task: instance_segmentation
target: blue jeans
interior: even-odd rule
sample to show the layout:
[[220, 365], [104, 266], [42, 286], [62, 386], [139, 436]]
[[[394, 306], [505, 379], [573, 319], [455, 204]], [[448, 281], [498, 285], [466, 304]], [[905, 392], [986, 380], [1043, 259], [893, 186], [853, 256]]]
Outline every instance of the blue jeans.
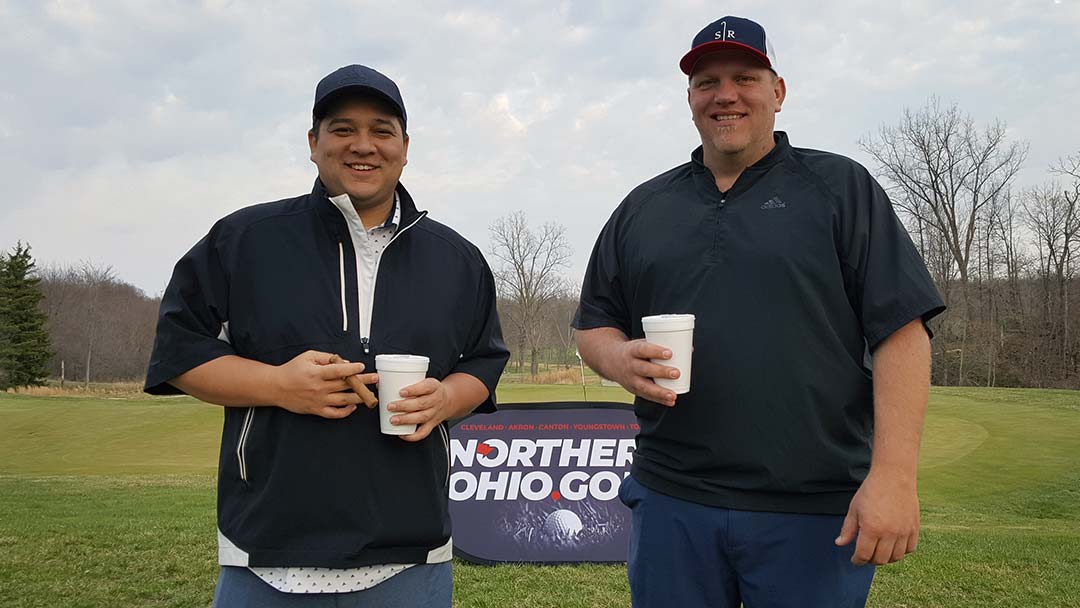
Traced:
[[452, 603], [452, 562], [412, 566], [371, 588], [350, 593], [308, 594], [285, 593], [277, 590], [244, 567], [222, 567], [214, 598], [213, 608], [432, 608], [450, 608]]
[[633, 608], [681, 607], [748, 608], [860, 608], [865, 606], [874, 573], [874, 566], [853, 566], [850, 561], [856, 543], [840, 548], [833, 543], [842, 526], [843, 516], [740, 511], [687, 502], [649, 489], [628, 476], [620, 489], [620, 498], [632, 511], [632, 529], [628, 570]]

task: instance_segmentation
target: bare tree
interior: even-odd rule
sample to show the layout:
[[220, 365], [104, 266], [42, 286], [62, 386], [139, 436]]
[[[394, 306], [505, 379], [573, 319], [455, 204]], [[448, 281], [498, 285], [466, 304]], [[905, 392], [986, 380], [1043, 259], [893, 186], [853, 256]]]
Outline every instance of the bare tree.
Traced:
[[537, 356], [544, 340], [546, 311], [550, 302], [565, 292], [567, 283], [560, 273], [568, 267], [572, 250], [567, 241], [564, 226], [549, 221], [535, 231], [531, 229], [523, 212], [519, 211], [494, 221], [489, 227], [491, 254], [498, 262], [494, 270], [499, 295], [511, 303], [510, 325], [515, 333], [513, 340], [530, 353], [530, 373], [535, 376], [538, 372]]
[[907, 108], [899, 124], [881, 127], [876, 137], [867, 137], [859, 142], [860, 147], [875, 159], [880, 173], [896, 194], [893, 204], [939, 237], [958, 273], [966, 316], [967, 306], [967, 288], [973, 244], [979, 232], [979, 223], [986, 218], [985, 207], [1003, 195], [1021, 167], [1027, 152], [1027, 144], [1008, 142], [1005, 123], [996, 122], [979, 131], [969, 116], [962, 114], [956, 105], [942, 108], [937, 98], [931, 98], [923, 108], [914, 112]]
[[1067, 179], [1073, 183], [1065, 190], [1063, 196], [1071, 203], [1075, 205], [1080, 197], [1080, 154], [1076, 154], [1061, 158], [1049, 168], [1051, 173]]
[[1044, 212], [1038, 216], [1045, 221], [1045, 226], [1056, 223], [1057, 227], [1046, 231], [1047, 237], [1052, 231], [1060, 240], [1059, 254], [1052, 260], [1055, 273], [1058, 311], [1060, 315], [1062, 332], [1062, 345], [1061, 354], [1063, 367], [1069, 365], [1070, 337], [1069, 283], [1073, 274], [1073, 262], [1080, 243], [1080, 154], [1059, 159], [1050, 169], [1051, 173], [1071, 180], [1071, 184], [1052, 197], [1044, 197]]
[[548, 318], [548, 333], [552, 344], [559, 352], [559, 362], [564, 365], [574, 365], [578, 359], [574, 354], [576, 347], [575, 331], [571, 325], [578, 305], [579, 286], [566, 282], [562, 290], [562, 295], [551, 303]]
[[87, 294], [84, 304], [86, 308], [86, 320], [85, 333], [87, 337], [85, 375], [85, 382], [88, 387], [90, 381], [92, 356], [94, 348], [105, 323], [105, 314], [101, 305], [102, 293], [108, 285], [117, 282], [116, 278], [111, 266], [101, 267], [88, 262], [84, 262], [79, 269], [80, 279], [87, 289]]
[[[1055, 184], [1046, 184], [1028, 189], [1022, 202], [1026, 224], [1036, 237], [1035, 241], [1041, 264], [1041, 271], [1046, 280], [1047, 287], [1045, 302], [1048, 308], [1047, 313], [1053, 315], [1052, 305], [1061, 303], [1070, 262], [1080, 225], [1080, 219], [1075, 198], [1071, 200], [1064, 195]], [[1050, 289], [1051, 281], [1054, 289]]]
[[1017, 206], [1013, 200], [1012, 191], [1008, 189], [999, 200], [992, 218], [992, 227], [999, 252], [999, 259], [1004, 263], [1006, 276], [1009, 290], [1008, 299], [1010, 306], [1016, 310], [1021, 308], [1019, 285], [1024, 260], [1022, 251], [1023, 247], [1018, 225], [1020, 221]]

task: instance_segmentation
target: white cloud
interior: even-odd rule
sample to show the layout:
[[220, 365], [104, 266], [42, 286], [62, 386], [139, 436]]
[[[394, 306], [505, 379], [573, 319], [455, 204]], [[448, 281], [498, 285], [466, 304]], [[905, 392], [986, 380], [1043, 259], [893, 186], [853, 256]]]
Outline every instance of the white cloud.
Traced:
[[479, 36], [490, 40], [504, 34], [504, 25], [501, 19], [495, 15], [487, 14], [474, 10], [458, 10], [451, 13], [447, 13], [444, 18], [446, 24], [452, 28], [460, 31], [470, 36]]
[[989, 21], [984, 18], [980, 19], [970, 19], [957, 21], [953, 28], [954, 32], [961, 35], [980, 35], [985, 32], [989, 25]]
[[527, 125], [518, 118], [512, 111], [510, 105], [510, 100], [508, 95], [502, 93], [495, 96], [491, 101], [488, 107], [488, 111], [492, 113], [496, 120], [501, 130], [505, 133], [516, 136], [526, 135], [528, 129]]
[[562, 38], [567, 44], [574, 45], [580, 45], [585, 43], [591, 39], [592, 32], [589, 28], [580, 26], [572, 26], [567, 28], [563, 31]]
[[[507, 3], [490, 0], [382, 3], [317, 0], [311, 3], [80, 1], [26, 2], [0, 2], [0, 56], [4, 57], [5, 77], [0, 83], [0, 246], [29, 239], [39, 257], [53, 261], [97, 260], [150, 292], [161, 289], [176, 258], [220, 216], [240, 206], [306, 192], [316, 172], [307, 158], [306, 138], [314, 83], [335, 67], [355, 62], [371, 64], [399, 82], [409, 111], [410, 161], [403, 179], [423, 208], [486, 248], [487, 226], [495, 216], [524, 208], [534, 222], [557, 221], [567, 225], [580, 272], [599, 226], [634, 185], [685, 160], [698, 141], [685, 102], [686, 81], [676, 65], [696, 31], [719, 16], [715, 3], [611, 0]], [[758, 19], [770, 30], [790, 92], [778, 122], [796, 145], [829, 149], [859, 158], [857, 139], [935, 94], [971, 113], [979, 123], [1004, 118], [1016, 138], [1032, 142], [1025, 181], [1040, 181], [1053, 158], [1080, 151], [1080, 78], [1074, 64], [1079, 54], [1080, 2], [1042, 2], [1042, 10], [1010, 0], [977, 3], [924, 0], [893, 4], [825, 0], [808, 5], [772, 5], [736, 0], [725, 10]]]
[[84, 0], [52, 0], [45, 5], [46, 14], [51, 18], [66, 25], [81, 28], [93, 27], [98, 24], [98, 17], [88, 1]]
[[605, 102], [594, 102], [584, 107], [578, 114], [574, 122], [574, 129], [578, 131], [584, 130], [590, 126], [590, 124], [603, 119], [607, 117], [610, 106], [610, 104]]

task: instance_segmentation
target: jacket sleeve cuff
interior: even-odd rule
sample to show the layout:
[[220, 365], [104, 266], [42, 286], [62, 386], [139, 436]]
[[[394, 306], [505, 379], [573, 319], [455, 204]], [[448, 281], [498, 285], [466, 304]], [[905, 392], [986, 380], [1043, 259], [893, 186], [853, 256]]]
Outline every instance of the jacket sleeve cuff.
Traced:
[[177, 354], [168, 360], [151, 360], [144, 385], [144, 392], [153, 395], [174, 395], [185, 393], [168, 382], [204, 363], [224, 356], [235, 354], [233, 347], [224, 341], [213, 339], [204, 342]]
[[496, 400], [496, 388], [503, 368], [509, 357], [509, 353], [495, 357], [460, 360], [450, 373], [463, 373], [473, 376], [483, 383], [488, 390], [488, 398], [473, 410], [477, 413], [491, 413], [497, 411]]

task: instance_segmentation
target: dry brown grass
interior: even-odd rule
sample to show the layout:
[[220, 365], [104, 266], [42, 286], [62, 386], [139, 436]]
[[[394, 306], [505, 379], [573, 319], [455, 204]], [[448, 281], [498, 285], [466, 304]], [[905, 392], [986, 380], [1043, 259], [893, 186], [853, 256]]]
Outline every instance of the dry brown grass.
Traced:
[[[92, 383], [86, 388], [82, 382], [68, 381], [62, 389], [57, 382], [51, 381], [45, 386], [14, 389], [5, 392], [12, 394], [56, 397], [141, 398], [148, 397], [142, 390], [142, 383], [136, 381], [104, 383]], [[577, 366], [567, 367], [551, 365], [542, 367], [540, 372], [535, 376], [530, 375], [527, 369], [523, 372], [506, 372], [499, 382], [513, 384], [568, 385], [581, 385], [581, 371]], [[601, 379], [590, 370], [586, 370], [586, 385], [600, 385]]]
[[[581, 385], [581, 370], [577, 365], [553, 364], [541, 364], [537, 376], [530, 375], [527, 364], [521, 371], [513, 365], [507, 367], [500, 379], [500, 384], [530, 384], [553, 385]], [[585, 367], [585, 384], [590, 385], [599, 385], [602, 380], [590, 369]]]
[[[525, 381], [530, 383], [541, 384], [566, 385], [581, 385], [581, 370], [573, 366], [573, 368], [552, 370], [540, 373], [534, 377], [525, 376]], [[586, 382], [594, 379], [586, 377]]]
[[7, 390], [8, 393], [37, 396], [74, 396], [97, 397], [126, 398], [146, 398], [146, 394], [142, 392], [142, 383], [133, 381], [129, 382], [99, 383], [90, 383], [88, 387], [82, 383], [68, 381], [62, 389], [58, 383], [50, 383], [44, 386], [36, 387], [25, 387], [17, 389]]

